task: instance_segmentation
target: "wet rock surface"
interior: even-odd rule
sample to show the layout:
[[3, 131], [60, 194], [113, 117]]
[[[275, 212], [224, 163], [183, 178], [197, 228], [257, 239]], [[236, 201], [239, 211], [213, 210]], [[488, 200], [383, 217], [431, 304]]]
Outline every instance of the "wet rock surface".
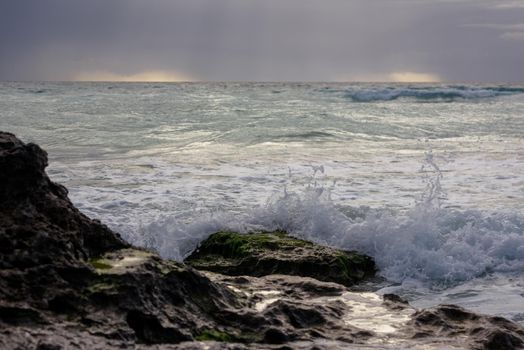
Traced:
[[475, 314], [455, 305], [441, 305], [437, 307], [416, 312], [408, 324], [413, 338], [449, 337], [451, 338], [461, 336], [467, 337], [470, 347], [474, 349], [488, 349], [492, 350], [513, 349], [519, 349], [524, 348], [524, 329], [512, 322], [501, 317], [492, 317]]
[[[151, 344], [158, 343], [175, 343], [192, 340], [201, 328], [216, 328], [215, 318], [219, 310], [238, 307], [240, 302], [228, 290], [218, 286], [196, 271], [176, 262], [164, 261], [154, 254], [130, 247], [121, 237], [99, 222], [88, 218], [77, 210], [69, 200], [66, 188], [50, 181], [44, 170], [47, 165], [47, 153], [35, 144], [24, 144], [10, 133], [0, 133], [0, 348], [62, 348], [94, 348], [81, 342], [88, 338], [100, 343], [102, 348], [123, 342]], [[48, 342], [38, 346], [40, 340]], [[78, 339], [70, 336], [76, 332]], [[92, 336], [86, 338], [84, 332]]]
[[[0, 132], [0, 349], [64, 349], [345, 349], [349, 348], [404, 349], [434, 348], [515, 349], [522, 347], [524, 336], [523, 327], [502, 318], [477, 315], [452, 305], [417, 311], [393, 294], [382, 298], [371, 292], [355, 293], [342, 284], [322, 281], [309, 277], [272, 274], [260, 277], [248, 276], [228, 276], [211, 272], [200, 272], [184, 264], [161, 259], [156, 253], [132, 247], [104, 225], [81, 214], [70, 202], [65, 188], [50, 181], [44, 171], [47, 161], [46, 153], [36, 145], [23, 143], [10, 134]], [[331, 275], [330, 279], [349, 285], [357, 281], [333, 279]], [[279, 267], [278, 272], [292, 273]]]
[[94, 272], [84, 262], [90, 258], [111, 250], [123, 248], [129, 246], [120, 237], [98, 221], [89, 219], [75, 208], [67, 197], [67, 190], [62, 186], [51, 182], [44, 170], [47, 165], [47, 153], [35, 144], [24, 144], [13, 135], [8, 133], [0, 133], [0, 320], [6, 323], [18, 325], [38, 323], [44, 324], [49, 322], [41, 310], [54, 310], [61, 311], [75, 307], [75, 300], [81, 298], [77, 291]]
[[291, 237], [284, 232], [278, 231], [274, 232], [262, 232], [247, 234], [240, 234], [232, 232], [219, 232], [212, 235], [202, 242], [196, 251], [191, 254], [184, 262], [198, 269], [216, 272], [228, 275], [247, 275], [257, 277], [274, 274], [282, 274], [316, 278], [321, 281], [334, 282], [349, 286], [353, 285], [375, 274], [375, 264], [370, 257], [354, 252], [347, 252], [314, 244], [310, 242]]

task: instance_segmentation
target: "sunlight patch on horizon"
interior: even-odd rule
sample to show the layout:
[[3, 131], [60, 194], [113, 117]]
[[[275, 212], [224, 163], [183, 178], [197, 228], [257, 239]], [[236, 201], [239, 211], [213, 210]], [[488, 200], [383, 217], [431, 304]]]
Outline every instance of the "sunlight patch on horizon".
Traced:
[[180, 82], [195, 81], [195, 79], [187, 75], [175, 71], [167, 70], [151, 70], [130, 74], [120, 74], [108, 71], [99, 70], [95, 71], [88, 71], [76, 73], [71, 80], [77, 81], [112, 82]]
[[349, 79], [350, 81], [361, 82], [372, 82], [377, 83], [381, 82], [386, 83], [438, 83], [443, 81], [438, 75], [430, 73], [424, 73], [409, 71], [399, 71], [383, 74], [374, 74], [357, 76], [353, 79]]
[[389, 81], [393, 82], [418, 83], [432, 83], [441, 82], [441, 79], [437, 75], [429, 73], [405, 72], [394, 72], [389, 75]]

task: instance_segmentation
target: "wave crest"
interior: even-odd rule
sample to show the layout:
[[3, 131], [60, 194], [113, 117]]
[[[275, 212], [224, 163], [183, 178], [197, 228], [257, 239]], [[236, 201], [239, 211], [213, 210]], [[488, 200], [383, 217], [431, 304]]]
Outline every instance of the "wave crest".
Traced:
[[492, 272], [522, 271], [524, 267], [524, 217], [507, 213], [486, 213], [475, 210], [462, 211], [438, 207], [428, 202], [421, 202], [406, 212], [400, 213], [384, 209], [373, 209], [365, 207], [339, 207], [329, 197], [329, 191], [319, 188], [310, 188], [301, 193], [287, 192], [269, 200], [266, 205], [240, 214], [209, 213], [190, 223], [185, 223], [173, 217], [165, 217], [144, 227], [140, 235], [142, 241], [135, 242], [155, 249], [166, 257], [182, 260], [204, 239], [212, 233], [221, 230], [232, 230], [240, 232], [255, 230], [284, 230], [297, 237], [342, 249], [357, 250], [373, 257], [378, 265], [381, 275], [391, 281], [398, 282], [410, 279], [428, 282], [436, 286], [450, 286]]
[[365, 87], [359, 87], [349, 88], [344, 91], [344, 97], [356, 102], [392, 101], [399, 99], [408, 99], [422, 101], [433, 101], [450, 102], [460, 100], [471, 100], [489, 98], [493, 98], [501, 96], [506, 96], [524, 93], [524, 87], [480, 86], [477, 87], [467, 86], [384, 86]]

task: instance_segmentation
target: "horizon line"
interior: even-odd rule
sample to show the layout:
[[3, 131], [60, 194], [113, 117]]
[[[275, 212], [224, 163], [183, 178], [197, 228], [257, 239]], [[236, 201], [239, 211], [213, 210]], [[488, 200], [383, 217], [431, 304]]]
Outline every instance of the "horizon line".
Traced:
[[520, 82], [496, 81], [443, 81], [435, 82], [429, 81], [425, 82], [421, 81], [406, 82], [384, 81], [332, 81], [328, 80], [324, 81], [318, 80], [262, 80], [198, 80], [162, 81], [131, 81], [109, 80], [105, 81], [97, 80], [0, 80], [0, 83], [95, 83], [140, 84], [185, 84], [192, 83], [196, 84], [200, 83], [204, 84], [215, 83], [263, 83], [272, 84], [277, 83], [300, 84], [396, 84], [400, 85], [405, 84], [433, 84], [437, 85], [454, 84], [501, 84], [524, 85], [524, 81]]

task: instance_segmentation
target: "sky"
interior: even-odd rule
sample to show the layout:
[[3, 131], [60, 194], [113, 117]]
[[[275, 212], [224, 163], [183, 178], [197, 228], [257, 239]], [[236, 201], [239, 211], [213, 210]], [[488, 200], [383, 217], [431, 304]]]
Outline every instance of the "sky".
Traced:
[[524, 0], [0, 0], [0, 81], [76, 80], [147, 81], [354, 81], [501, 82], [524, 83]]

